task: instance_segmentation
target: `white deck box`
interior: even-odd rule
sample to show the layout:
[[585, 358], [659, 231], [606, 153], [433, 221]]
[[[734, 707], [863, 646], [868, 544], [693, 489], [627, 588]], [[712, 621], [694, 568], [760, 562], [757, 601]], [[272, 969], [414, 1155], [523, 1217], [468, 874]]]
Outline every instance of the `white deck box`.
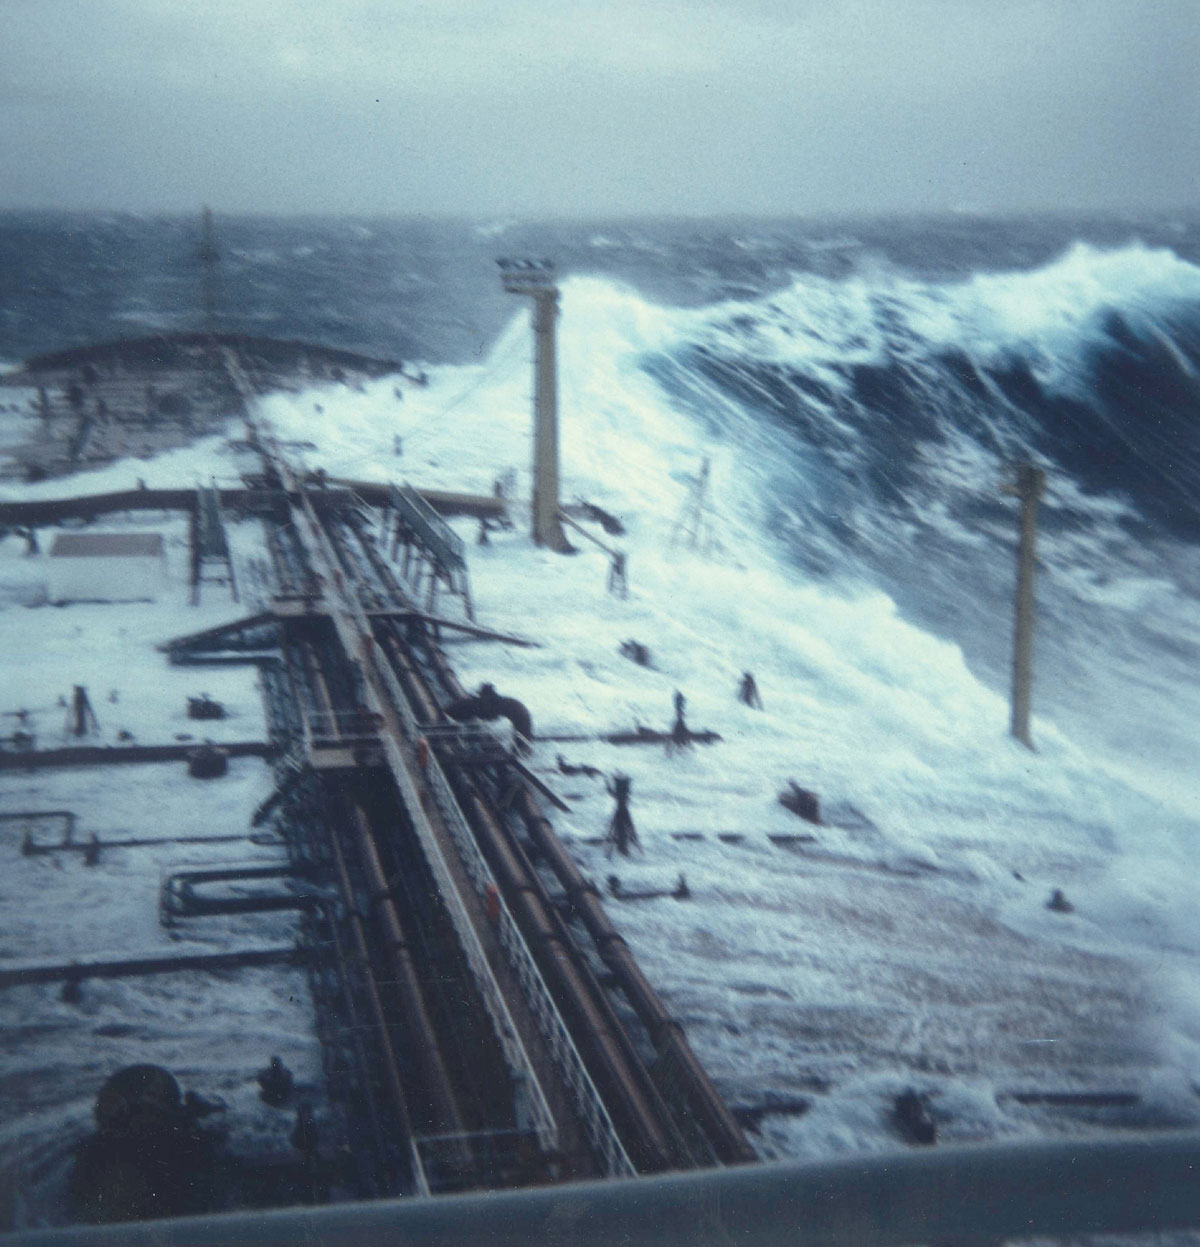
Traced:
[[53, 603], [88, 601], [115, 602], [157, 599], [166, 586], [167, 580], [163, 537], [157, 533], [105, 533], [80, 532], [56, 534], [46, 561], [48, 598]]

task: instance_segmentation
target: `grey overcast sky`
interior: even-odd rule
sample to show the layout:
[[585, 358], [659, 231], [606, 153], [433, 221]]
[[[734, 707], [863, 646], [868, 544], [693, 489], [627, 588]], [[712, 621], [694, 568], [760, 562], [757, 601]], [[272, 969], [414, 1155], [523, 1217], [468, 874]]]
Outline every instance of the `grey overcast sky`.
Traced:
[[191, 211], [205, 201], [222, 211], [564, 215], [757, 213], [1185, 207], [1200, 200], [1200, 0], [134, 0], [0, 0], [0, 205]]

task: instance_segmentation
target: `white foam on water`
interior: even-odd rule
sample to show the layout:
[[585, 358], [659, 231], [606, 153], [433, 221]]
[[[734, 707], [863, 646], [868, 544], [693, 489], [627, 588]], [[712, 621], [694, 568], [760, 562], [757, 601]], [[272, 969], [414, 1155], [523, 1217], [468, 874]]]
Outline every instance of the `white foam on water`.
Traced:
[[748, 301], [734, 301], [679, 315], [678, 325], [716, 345], [751, 348], [756, 358], [812, 368], [836, 386], [841, 374], [828, 365], [888, 362], [906, 343], [958, 348], [980, 363], [1001, 361], [1018, 350], [1035, 360], [1038, 379], [1069, 394], [1082, 354], [1103, 340], [1102, 317], [1114, 309], [1152, 321], [1173, 304], [1200, 300], [1200, 269], [1166, 249], [1134, 244], [1109, 249], [1078, 241], [1056, 260], [1033, 272], [982, 272], [951, 281], [929, 281], [883, 267], [863, 269], [847, 277], [797, 276], [790, 286], [770, 296]]

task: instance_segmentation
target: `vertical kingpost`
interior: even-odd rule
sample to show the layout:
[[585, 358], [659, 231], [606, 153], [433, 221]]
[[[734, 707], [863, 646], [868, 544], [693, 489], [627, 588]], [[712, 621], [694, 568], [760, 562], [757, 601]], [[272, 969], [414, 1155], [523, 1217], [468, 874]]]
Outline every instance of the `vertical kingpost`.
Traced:
[[534, 294], [533, 319], [535, 338], [535, 423], [533, 510], [535, 542], [559, 550], [564, 543], [558, 515], [559, 510], [556, 343], [555, 339], [559, 296], [557, 286]]
[[212, 213], [208, 206], [204, 206], [202, 212], [202, 236], [196, 255], [202, 267], [202, 307], [204, 322], [204, 332], [212, 338], [216, 330], [217, 272], [220, 256], [215, 241]]
[[1030, 725], [1033, 664], [1034, 598], [1036, 558], [1037, 507], [1045, 487], [1045, 471], [1028, 462], [1018, 466], [1015, 486], [1007, 491], [1017, 494], [1020, 504], [1020, 533], [1018, 545], [1012, 674], [1012, 702], [1011, 735], [1028, 748], [1033, 749]]
[[556, 341], [559, 293], [552, 261], [505, 259], [499, 261], [503, 287], [507, 292], [531, 297], [535, 347], [534, 370], [534, 441], [532, 507], [532, 533], [535, 543], [559, 552], [568, 548], [559, 515], [559, 487]]

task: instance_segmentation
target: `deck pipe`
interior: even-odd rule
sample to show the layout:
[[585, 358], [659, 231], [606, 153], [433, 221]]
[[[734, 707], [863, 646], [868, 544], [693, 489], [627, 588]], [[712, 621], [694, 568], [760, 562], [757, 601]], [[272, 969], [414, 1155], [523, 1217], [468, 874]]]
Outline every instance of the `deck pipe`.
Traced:
[[[442, 1048], [421, 980], [379, 850], [377, 836], [365, 811], [356, 800], [348, 807], [358, 861], [364, 874], [379, 937], [392, 974], [390, 985], [397, 994], [398, 1003], [414, 1036], [413, 1056], [433, 1115], [433, 1133], [448, 1135], [467, 1135], [463, 1105], [455, 1090], [455, 1083], [442, 1056]], [[332, 686], [329, 667], [311, 640], [300, 640], [298, 646], [316, 702], [327, 713], [333, 714], [339, 704]], [[465, 1168], [473, 1162], [469, 1143], [462, 1141], [450, 1145], [451, 1161]]]
[[[360, 805], [353, 801], [348, 808], [359, 865], [363, 872], [389, 970], [389, 986], [394, 990], [407, 1027], [414, 1037], [411, 1047], [431, 1113], [431, 1133], [460, 1134], [466, 1133], [420, 985], [420, 981], [367, 819]], [[323, 712], [334, 717], [337, 706], [325, 668], [314, 644], [305, 638], [297, 646], [314, 703]], [[353, 911], [354, 930], [358, 933], [362, 927], [351, 893], [347, 893], [347, 904]], [[343, 888], [349, 887], [349, 876], [344, 874]], [[464, 1147], [461, 1161], [470, 1160]], [[341, 849], [335, 844], [340, 862]]]
[[[349, 981], [345, 950], [339, 933], [336, 906], [330, 897], [320, 897], [315, 907], [322, 915], [332, 947], [337, 990], [349, 1026], [342, 1036], [342, 1043], [349, 1041], [360, 1077], [365, 1081], [372, 1066], [367, 1057], [363, 1034], [368, 1027], [362, 1023]], [[385, 1139], [376, 1098], [366, 1086], [357, 1086], [356, 1093], [369, 1124], [375, 1164], [375, 1172], [367, 1177], [365, 1157], [355, 1155], [355, 1162], [368, 1190], [375, 1194], [381, 1190], [398, 1193], [391, 1176], [391, 1167], [388, 1162], [389, 1149]], [[319, 971], [309, 981], [316, 1000], [322, 988], [318, 986]], [[407, 1116], [398, 1120], [404, 1139], [410, 1134]], [[330, 1043], [318, 1019], [318, 1033], [323, 1046]], [[335, 1093], [330, 1079], [331, 1099]]]
[[661, 1056], [668, 1060], [688, 1107], [698, 1121], [718, 1160], [725, 1164], [751, 1163], [758, 1159], [734, 1117], [710, 1081], [689, 1043], [681, 1024], [666, 1009], [644, 975], [624, 938], [614, 928], [592, 884], [585, 879], [526, 788], [522, 790], [514, 803], [538, 849], [561, 882], [573, 908], [596, 943], [600, 956], [625, 994]]
[[[690, 1112], [701, 1127], [717, 1160], [727, 1164], [756, 1162], [757, 1156], [692, 1050], [680, 1023], [668, 1012], [638, 966], [631, 950], [612, 924], [592, 886], [588, 883], [525, 788], [517, 798], [517, 809], [539, 851], [552, 868], [617, 984], [622, 988], [658, 1052], [670, 1066]], [[489, 862], [515, 898], [523, 929], [532, 930], [543, 949], [559, 937], [531, 883], [532, 869], [512, 860], [509, 837], [495, 820], [488, 805], [473, 795], [467, 802], [475, 831], [483, 833], [481, 843], [489, 848]], [[400, 674], [407, 693], [416, 703], [425, 722], [443, 722], [443, 712], [392, 631], [389, 655]], [[461, 698], [467, 694], [442, 651], [432, 643], [426, 648], [432, 665], [451, 697]], [[384, 559], [367, 554], [374, 570], [389, 590], [402, 593]], [[354, 530], [361, 546], [369, 552], [372, 546], [352, 521], [347, 526]], [[552, 965], [573, 964], [573, 956], [562, 963], [554, 956]], [[635, 1060], [633, 1067], [644, 1073], [643, 1063]], [[588, 994], [569, 997], [581, 1002]]]
[[[650, 1082], [626, 1034], [599, 990], [588, 982], [577, 963], [577, 954], [553, 916], [530, 867], [520, 861], [504, 829], [472, 785], [459, 786], [464, 812], [541, 969], [551, 985], [557, 1004], [571, 1016], [575, 1040], [586, 1058], [635, 1164], [642, 1172], [656, 1172], [689, 1164], [690, 1158], [667, 1109]], [[393, 637], [385, 631], [381, 642], [408, 697], [429, 722], [443, 717], [421, 678]]]
[[[194, 505], [195, 489], [137, 489], [57, 499], [15, 500], [0, 501], [0, 526], [50, 526], [67, 519], [93, 520], [104, 514], [134, 511], [187, 511]], [[448, 491], [420, 490], [421, 497], [440, 515], [498, 519], [505, 514], [505, 500], [491, 496], [462, 494]], [[278, 489], [245, 488], [235, 487], [218, 490], [221, 507], [244, 513], [270, 513], [278, 508], [281, 495]], [[357, 496], [374, 506], [387, 505], [389, 486], [362, 482], [335, 483], [320, 500], [320, 509], [325, 511]]]
[[308, 640], [299, 640], [296, 646], [305, 683], [315, 713], [327, 717], [330, 722], [336, 722], [336, 712], [335, 703], [327, 676], [323, 669], [319, 656], [312, 642]]
[[[419, 975], [372, 834], [366, 814], [356, 801], [350, 804], [350, 816], [373, 910], [379, 925], [379, 934], [391, 972], [390, 986], [395, 992], [412, 1039], [410, 1047], [434, 1116], [434, 1133], [463, 1135], [466, 1129], [422, 990]], [[467, 1161], [470, 1155], [464, 1144], [460, 1160]]]
[[391, 1103], [392, 1111], [406, 1141], [414, 1137], [413, 1124], [407, 1096], [400, 1075], [401, 1064], [392, 1039], [388, 1019], [373, 969], [364, 922], [355, 902], [355, 896], [344, 853], [335, 833], [328, 837], [355, 953], [362, 968], [362, 975], [378, 1043], [382, 1051], [384, 1080]]
[[0, 989], [37, 983], [60, 981], [82, 982], [94, 978], [110, 979], [188, 971], [222, 972], [226, 970], [301, 961], [303, 953], [292, 945], [208, 953], [195, 953], [149, 956], [107, 961], [75, 961], [64, 963], [43, 963], [0, 967]]
[[[646, 1173], [695, 1162], [670, 1113], [602, 993], [580, 969], [575, 948], [553, 915], [531, 865], [518, 859], [509, 836], [468, 780], [463, 784], [465, 811], [485, 853], [543, 970], [555, 986], [559, 1003], [573, 1015], [583, 1047], [587, 1047], [611, 1108], [624, 1125], [639, 1166]], [[374, 629], [405, 691], [423, 722], [444, 722], [444, 713], [396, 636], [394, 628], [380, 627]], [[377, 576], [391, 592], [403, 595], [389, 567], [380, 559], [369, 559]], [[465, 694], [439, 650], [429, 647], [443, 679]], [[370, 545], [356, 532], [364, 549]], [[347, 551], [339, 549], [343, 561]]]
[[[461, 1115], [454, 1097], [449, 1076], [441, 1059], [435, 1032], [421, 991], [420, 984], [395, 903], [392, 898], [366, 816], [360, 805], [352, 801], [348, 811], [360, 866], [363, 871], [391, 973], [391, 985], [395, 990], [407, 1024], [416, 1036], [413, 1048], [433, 1117], [430, 1125], [436, 1133], [459, 1134], [464, 1132]], [[300, 640], [298, 648], [312, 697], [319, 711], [335, 719], [336, 704], [328, 677], [315, 646], [310, 640]]]
[[[0, 770], [16, 770], [76, 766], [92, 766], [129, 763], [148, 763], [185, 760], [201, 746], [197, 741], [164, 745], [121, 744], [94, 746], [80, 746], [46, 750], [0, 751]], [[275, 753], [274, 744], [262, 741], [233, 741], [220, 743], [219, 747], [230, 757], [256, 757], [270, 759]]]
[[620, 1110], [636, 1143], [627, 1150], [639, 1158], [642, 1172], [689, 1167], [696, 1162], [663, 1099], [649, 1077], [625, 1027], [618, 1020], [609, 1001], [599, 989], [586, 965], [581, 964], [574, 945], [535, 879], [534, 871], [473, 785], [466, 781], [459, 784], [457, 792], [474, 833], [499, 883], [512, 912], [535, 957], [561, 987], [560, 1005], [568, 1011], [585, 1037], [582, 1046], [595, 1047], [625, 1102]]
[[[717, 1159], [726, 1165], [756, 1162], [755, 1152], [693, 1052], [680, 1023], [669, 1013], [643, 974], [624, 938], [617, 932], [595, 892], [556, 835], [552, 825], [542, 815], [528, 790], [522, 788], [514, 804], [537, 848], [556, 875], [617, 984], [621, 987], [660, 1055], [669, 1061], [688, 1107], [704, 1131]], [[431, 663], [451, 696], [458, 698], [466, 693], [439, 647], [430, 644], [428, 651]]]

